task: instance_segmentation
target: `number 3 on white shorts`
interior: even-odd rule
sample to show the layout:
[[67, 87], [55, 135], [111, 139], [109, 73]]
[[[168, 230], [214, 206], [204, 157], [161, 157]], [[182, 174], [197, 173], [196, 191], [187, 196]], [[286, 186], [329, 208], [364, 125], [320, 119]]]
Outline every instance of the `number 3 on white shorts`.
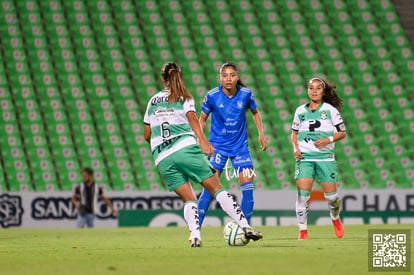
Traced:
[[215, 157], [215, 163], [220, 164], [221, 162], [221, 154], [216, 154]]

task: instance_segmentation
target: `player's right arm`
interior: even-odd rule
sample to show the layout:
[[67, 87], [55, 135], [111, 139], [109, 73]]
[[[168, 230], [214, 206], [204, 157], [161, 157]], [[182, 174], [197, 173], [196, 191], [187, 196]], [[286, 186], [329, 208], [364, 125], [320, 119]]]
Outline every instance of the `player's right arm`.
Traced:
[[294, 157], [298, 160], [303, 158], [303, 157], [298, 145], [298, 131], [294, 130], [292, 130], [291, 137], [291, 141], [293, 148]]
[[80, 191], [79, 187], [76, 187], [72, 196], [72, 202], [77, 210], [79, 211], [80, 209], [80, 204], [78, 200], [78, 195], [80, 195]]
[[199, 120], [199, 123], [202, 131], [204, 131], [206, 126], [206, 122], [209, 116], [209, 115], [213, 110], [213, 106], [212, 104], [213, 100], [209, 94], [208, 94], [204, 97], [203, 102], [201, 108], [201, 112]]
[[298, 160], [303, 158], [303, 157], [298, 145], [298, 134], [300, 127], [300, 122], [298, 114], [298, 110], [296, 108], [292, 125], [291, 142], [291, 143], [293, 147], [293, 152], [295, 159], [297, 159]]

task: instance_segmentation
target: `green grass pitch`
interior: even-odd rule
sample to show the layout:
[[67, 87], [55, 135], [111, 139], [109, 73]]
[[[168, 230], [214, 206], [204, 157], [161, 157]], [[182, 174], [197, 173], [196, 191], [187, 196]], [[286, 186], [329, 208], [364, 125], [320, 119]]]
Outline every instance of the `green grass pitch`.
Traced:
[[[345, 227], [345, 236], [342, 240], [335, 238], [332, 226], [310, 226], [308, 241], [297, 241], [297, 227], [264, 227], [258, 228], [264, 235], [264, 240], [249, 243], [246, 247], [228, 247], [223, 238], [222, 228], [210, 227], [203, 229], [203, 248], [190, 248], [187, 239], [189, 234], [185, 228], [170, 227], [166, 228], [153, 228], [77, 229], [12, 229], [0, 230], [0, 274], [162, 274], [321, 274], [368, 274], [368, 229], [414, 229], [413, 225], [359, 225]], [[410, 242], [413, 249], [414, 235]]]

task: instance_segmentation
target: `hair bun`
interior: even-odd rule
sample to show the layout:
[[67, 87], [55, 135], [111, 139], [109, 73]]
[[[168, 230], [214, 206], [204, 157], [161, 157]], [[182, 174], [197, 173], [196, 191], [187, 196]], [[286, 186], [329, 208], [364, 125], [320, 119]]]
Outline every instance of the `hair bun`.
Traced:
[[179, 71], [179, 69], [177, 68], [170, 68], [168, 71], [168, 73], [171, 73], [173, 71]]
[[173, 62], [168, 62], [164, 64], [162, 68], [162, 76], [167, 82], [169, 79], [169, 74], [174, 70], [181, 72], [181, 68], [180, 67], [177, 63]]

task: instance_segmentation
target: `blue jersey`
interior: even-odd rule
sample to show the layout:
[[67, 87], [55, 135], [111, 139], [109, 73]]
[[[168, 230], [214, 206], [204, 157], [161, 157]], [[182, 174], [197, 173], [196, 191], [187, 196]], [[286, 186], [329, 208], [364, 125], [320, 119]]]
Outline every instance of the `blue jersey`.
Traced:
[[255, 110], [257, 105], [250, 89], [237, 85], [237, 91], [233, 97], [229, 98], [223, 91], [221, 86], [216, 87], [208, 92], [204, 99], [201, 110], [207, 115], [211, 115], [212, 117], [210, 133], [210, 142], [214, 147], [222, 152], [226, 153], [228, 157], [235, 156], [242, 149], [247, 148], [248, 142], [247, 133], [246, 110]]

